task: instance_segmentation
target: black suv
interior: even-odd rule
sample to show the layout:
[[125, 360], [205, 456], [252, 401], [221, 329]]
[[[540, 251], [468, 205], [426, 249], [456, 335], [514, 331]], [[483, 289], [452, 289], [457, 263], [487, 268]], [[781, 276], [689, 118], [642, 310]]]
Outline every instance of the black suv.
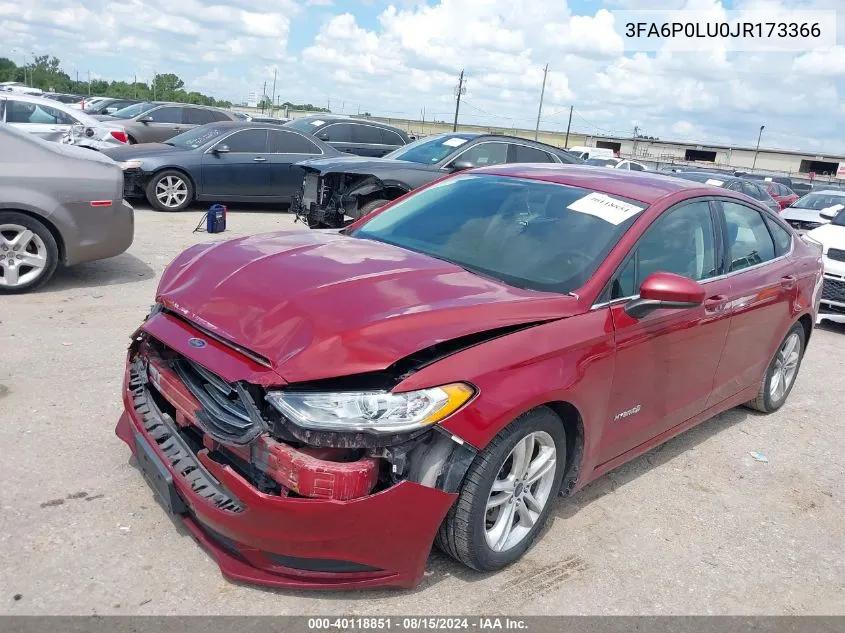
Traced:
[[409, 143], [410, 139], [406, 132], [398, 128], [374, 121], [331, 115], [315, 115], [292, 120], [284, 125], [299, 131], [313, 135], [342, 152], [370, 157], [381, 157], [394, 150]]

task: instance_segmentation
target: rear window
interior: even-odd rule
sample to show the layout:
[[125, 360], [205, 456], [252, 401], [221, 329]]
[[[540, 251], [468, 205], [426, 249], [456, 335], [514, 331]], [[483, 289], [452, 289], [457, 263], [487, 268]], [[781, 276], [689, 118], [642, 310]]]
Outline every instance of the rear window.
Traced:
[[426, 188], [372, 218], [352, 233], [354, 237], [392, 244], [450, 262], [469, 270], [521, 288], [562, 293], [573, 291], [587, 281], [646, 205], [633, 201], [582, 188], [517, 178], [479, 174], [467, 174]]

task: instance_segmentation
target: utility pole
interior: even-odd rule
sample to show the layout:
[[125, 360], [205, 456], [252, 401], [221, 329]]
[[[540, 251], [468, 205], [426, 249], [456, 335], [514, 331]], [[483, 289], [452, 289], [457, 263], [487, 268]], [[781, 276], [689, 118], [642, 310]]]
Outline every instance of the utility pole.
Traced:
[[76, 73], [76, 83], [75, 90], [78, 94], [79, 90], [79, 73], [77, 68]]
[[466, 93], [466, 89], [464, 83], [464, 71], [462, 68], [459, 78], [459, 83], [456, 89], [456, 97], [457, 97], [455, 114], [453, 126], [453, 132], [456, 132], [459, 112], [460, 103], [461, 95]]
[[91, 96], [91, 74], [89, 69], [88, 72], [88, 95]]
[[261, 104], [261, 109], [263, 115], [265, 109], [266, 95], [266, 81], [265, 79], [263, 86]]
[[753, 170], [756, 166], [756, 162], [759, 150], [760, 142], [763, 129], [764, 131], [765, 125], [761, 125], [759, 131], [757, 144], [753, 161], [752, 168]]
[[273, 104], [275, 104], [275, 96], [276, 82], [277, 70], [278, 69], [274, 68], [274, 75], [272, 92], [271, 101], [271, 114], [272, 116], [273, 108]]
[[574, 106], [570, 106], [570, 110], [569, 117], [566, 134], [564, 146], [564, 149], [566, 149], [568, 145], [568, 141], [570, 130], [572, 117]]
[[330, 95], [327, 99], [327, 109], [330, 113], [331, 110], [330, 105]]
[[137, 98], [137, 75], [136, 73], [133, 77], [133, 83], [134, 93], [133, 98]]
[[157, 84], [156, 80], [157, 76], [155, 69], [154, 68], [153, 75], [152, 84], [154, 100], [155, 102], [157, 99], [157, 88], [156, 84]]
[[542, 86], [540, 100], [538, 110], [537, 119], [535, 129], [535, 141], [538, 140], [539, 127], [544, 97], [544, 94], [548, 69], [548, 62], [544, 69], [544, 73]]
[[634, 128], [633, 140], [632, 155], [636, 156], [637, 138], [638, 140], [639, 127], [635, 125]]

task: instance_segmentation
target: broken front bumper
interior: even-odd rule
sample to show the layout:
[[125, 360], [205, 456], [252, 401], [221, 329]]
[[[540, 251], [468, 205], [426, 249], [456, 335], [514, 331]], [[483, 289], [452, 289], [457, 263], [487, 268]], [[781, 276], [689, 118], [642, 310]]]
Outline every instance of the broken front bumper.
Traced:
[[230, 579], [278, 587], [303, 588], [350, 588], [370, 586], [412, 587], [421, 580], [436, 531], [457, 495], [406, 480], [371, 495], [360, 492], [368, 486], [366, 468], [349, 476], [345, 465], [314, 460], [333, 472], [318, 473], [308, 459], [287, 452], [277, 459], [278, 477], [301, 481], [313, 474], [308, 490], [317, 494], [328, 489], [335, 497], [343, 487], [335, 477], [348, 476], [346, 480], [361, 497], [348, 499], [289, 497], [263, 493], [231, 466], [215, 459], [214, 445], [198, 445], [187, 440], [177, 421], [158, 407], [145, 377], [135, 370], [128, 359], [123, 392], [124, 408], [115, 433], [130, 446], [151, 485], [166, 508], [179, 515], [192, 534], [216, 559], [224, 575]]

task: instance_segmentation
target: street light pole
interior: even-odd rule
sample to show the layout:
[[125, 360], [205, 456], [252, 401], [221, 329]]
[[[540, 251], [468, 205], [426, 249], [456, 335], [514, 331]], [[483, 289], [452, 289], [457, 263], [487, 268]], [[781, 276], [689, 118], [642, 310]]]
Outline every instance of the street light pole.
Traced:
[[547, 63], [544, 69], [544, 73], [542, 86], [535, 130], [535, 136], [534, 141], [538, 140], [538, 135], [543, 102], [547, 75], [549, 65]]
[[752, 168], [753, 170], [756, 166], [756, 162], [759, 150], [761, 137], [763, 131], [766, 125], [761, 125], [759, 131], [757, 144], [753, 161]]

